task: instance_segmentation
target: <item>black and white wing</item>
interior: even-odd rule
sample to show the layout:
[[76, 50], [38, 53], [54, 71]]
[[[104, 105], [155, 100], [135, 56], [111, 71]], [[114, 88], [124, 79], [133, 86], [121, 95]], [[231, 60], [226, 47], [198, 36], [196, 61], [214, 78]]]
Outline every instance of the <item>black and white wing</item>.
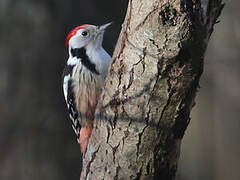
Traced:
[[75, 105], [74, 94], [72, 82], [72, 73], [74, 66], [70, 65], [68, 65], [64, 68], [63, 77], [63, 89], [64, 95], [68, 110], [70, 118], [72, 123], [72, 127], [74, 131], [77, 136], [77, 141], [79, 138], [81, 126], [78, 119], [78, 113]]

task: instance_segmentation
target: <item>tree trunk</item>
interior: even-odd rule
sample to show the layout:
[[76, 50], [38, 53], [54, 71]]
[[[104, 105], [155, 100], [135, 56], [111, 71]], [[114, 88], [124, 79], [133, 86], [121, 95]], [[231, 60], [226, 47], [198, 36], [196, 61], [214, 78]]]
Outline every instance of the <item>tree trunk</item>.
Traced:
[[190, 112], [194, 104], [195, 97], [203, 67], [204, 54], [215, 23], [223, 7], [222, 0], [153, 0], [149, 1], [135, 0], [129, 0], [127, 13], [113, 57], [113, 62], [98, 107], [95, 118], [95, 124], [86, 155], [83, 159], [83, 165], [81, 179], [96, 180], [94, 179], [115, 180], [120, 179], [124, 180], [133, 179], [160, 179], [165, 180], [174, 179], [176, 172], [182, 138], [190, 120]]

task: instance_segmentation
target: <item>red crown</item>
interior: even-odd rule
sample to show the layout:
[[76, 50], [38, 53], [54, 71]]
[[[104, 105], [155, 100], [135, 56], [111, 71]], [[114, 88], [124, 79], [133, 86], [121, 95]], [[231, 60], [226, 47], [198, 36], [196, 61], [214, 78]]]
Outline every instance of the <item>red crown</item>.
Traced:
[[79, 26], [73, 29], [67, 36], [65, 41], [65, 45], [67, 48], [69, 44], [69, 40], [76, 34], [79, 29], [83, 29], [86, 28], [86, 24]]

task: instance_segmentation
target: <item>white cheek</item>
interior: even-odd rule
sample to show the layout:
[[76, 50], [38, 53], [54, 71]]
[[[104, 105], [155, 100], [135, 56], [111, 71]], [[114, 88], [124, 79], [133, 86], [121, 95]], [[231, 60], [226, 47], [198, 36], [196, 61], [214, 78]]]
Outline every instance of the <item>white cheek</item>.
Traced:
[[71, 46], [73, 48], [81, 48], [85, 46], [86, 44], [86, 39], [85, 39], [79, 35], [80, 36], [75, 35], [75, 36], [71, 38], [69, 42], [69, 46]]

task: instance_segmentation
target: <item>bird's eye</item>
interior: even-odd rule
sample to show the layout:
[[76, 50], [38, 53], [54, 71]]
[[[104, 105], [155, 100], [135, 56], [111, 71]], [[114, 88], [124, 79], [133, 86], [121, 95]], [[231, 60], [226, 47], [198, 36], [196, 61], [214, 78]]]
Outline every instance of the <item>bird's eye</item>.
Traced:
[[88, 34], [88, 32], [87, 31], [83, 31], [81, 34], [83, 35], [81, 36], [87, 36]]

